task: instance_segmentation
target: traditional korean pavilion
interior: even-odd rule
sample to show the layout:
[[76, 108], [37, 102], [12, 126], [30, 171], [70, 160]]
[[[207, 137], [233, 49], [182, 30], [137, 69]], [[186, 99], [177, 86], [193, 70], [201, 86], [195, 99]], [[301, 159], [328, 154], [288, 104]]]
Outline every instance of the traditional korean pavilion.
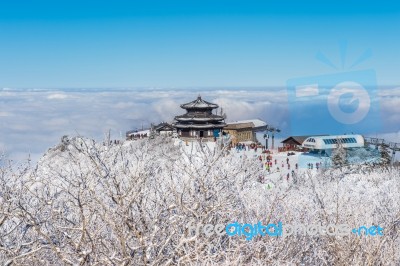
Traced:
[[180, 105], [180, 107], [186, 110], [186, 114], [174, 117], [175, 121], [172, 125], [177, 129], [179, 137], [188, 138], [210, 138], [219, 137], [222, 132], [223, 127], [226, 126], [224, 121], [224, 117], [211, 112], [218, 107], [218, 105], [205, 101], [200, 96], [195, 100], [185, 104]]

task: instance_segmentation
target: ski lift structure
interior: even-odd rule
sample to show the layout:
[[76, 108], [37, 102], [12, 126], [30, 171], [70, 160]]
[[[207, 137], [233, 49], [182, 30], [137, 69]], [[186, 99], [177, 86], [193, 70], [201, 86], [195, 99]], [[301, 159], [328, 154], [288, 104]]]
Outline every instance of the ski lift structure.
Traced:
[[267, 151], [269, 149], [268, 144], [268, 139], [270, 138], [269, 131], [271, 134], [272, 141], [272, 145], [271, 149], [274, 149], [274, 138], [275, 133], [277, 133], [281, 132], [281, 130], [272, 126], [268, 125], [267, 126], [265, 132], [265, 134], [263, 136], [266, 142], [266, 147]]
[[392, 150], [392, 153], [391, 164], [393, 164], [395, 159], [396, 152], [399, 152], [400, 150], [400, 143], [393, 142], [389, 142], [383, 139], [379, 138], [364, 137], [365, 143], [367, 144], [371, 144], [377, 147], [381, 146], [385, 146], [391, 150]]

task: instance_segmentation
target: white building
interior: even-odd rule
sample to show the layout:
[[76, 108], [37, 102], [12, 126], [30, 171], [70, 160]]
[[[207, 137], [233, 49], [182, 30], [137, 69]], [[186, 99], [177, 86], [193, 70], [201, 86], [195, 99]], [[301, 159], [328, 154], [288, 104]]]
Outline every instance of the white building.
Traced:
[[310, 136], [302, 143], [302, 147], [313, 150], [318, 150], [320, 151], [325, 150], [325, 151], [333, 149], [337, 147], [338, 143], [341, 143], [344, 148], [357, 148], [364, 147], [364, 143], [365, 143], [363, 135], [330, 135], [328, 136]]

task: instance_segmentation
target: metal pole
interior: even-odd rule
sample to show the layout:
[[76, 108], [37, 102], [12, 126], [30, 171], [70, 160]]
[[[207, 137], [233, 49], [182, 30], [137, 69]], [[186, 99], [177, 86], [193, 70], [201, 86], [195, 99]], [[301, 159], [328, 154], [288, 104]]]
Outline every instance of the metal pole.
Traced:
[[392, 152], [391, 165], [393, 166], [395, 158], [396, 151], [394, 149]]
[[274, 132], [272, 132], [272, 150], [274, 150]]

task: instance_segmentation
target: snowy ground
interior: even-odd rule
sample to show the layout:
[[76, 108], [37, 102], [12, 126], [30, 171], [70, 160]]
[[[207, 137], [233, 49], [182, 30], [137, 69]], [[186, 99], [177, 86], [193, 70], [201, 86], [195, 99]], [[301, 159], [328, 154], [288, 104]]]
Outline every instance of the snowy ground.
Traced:
[[[288, 155], [288, 152], [278, 152], [277, 150], [273, 150], [271, 154], [272, 158], [272, 165], [268, 171], [266, 167], [267, 159], [267, 154], [263, 153], [261, 148], [256, 151], [253, 149], [238, 150], [233, 148], [228, 151], [229, 155], [238, 158], [244, 158], [253, 159], [258, 162], [259, 167], [262, 169], [263, 175], [254, 179], [255, 180], [262, 179], [263, 187], [264, 186], [268, 189], [278, 186], [282, 188], [286, 188], [295, 182], [297, 178], [306, 173], [308, 174], [317, 175], [321, 168], [328, 168], [331, 164], [330, 158], [314, 154], [298, 152], [294, 152], [294, 155]], [[217, 147], [215, 142], [203, 142], [201, 147], [198, 142], [186, 142], [177, 138], [173, 140], [175, 146], [179, 146], [183, 154], [190, 155], [195, 155], [195, 157], [201, 153], [201, 151], [212, 153]], [[101, 153], [105, 152], [109, 149], [119, 150], [119, 145], [113, 145], [109, 147], [87, 140], [87, 144], [90, 150], [97, 151]], [[125, 149], [129, 149], [132, 144], [136, 143], [136, 141], [124, 141], [121, 146]], [[59, 153], [50, 153], [42, 158], [42, 162], [47, 161], [49, 156], [51, 157]], [[60, 169], [66, 168], [65, 161], [56, 161], [51, 164], [60, 163]], [[188, 163], [192, 163], [189, 158], [191, 156], [183, 156], [185, 161]], [[310, 169], [309, 164], [312, 164], [312, 169]], [[317, 170], [317, 162], [319, 166]]]
[[[167, 261], [173, 256], [179, 258], [188, 255], [205, 257], [208, 253], [202, 248], [210, 243], [215, 247], [213, 256], [219, 256], [214, 264], [227, 261], [226, 265], [256, 264], [243, 259], [240, 264], [233, 261], [255, 251], [263, 257], [248, 257], [265, 265], [278, 258], [276, 254], [286, 259], [276, 264], [317, 265], [334, 265], [349, 261], [353, 264], [364, 265], [373, 260], [369, 258], [372, 250], [377, 250], [377, 265], [398, 265], [399, 259], [398, 215], [400, 211], [400, 173], [398, 168], [350, 169], [345, 172], [333, 169], [319, 173], [314, 164], [322, 159], [316, 155], [297, 153], [289, 157], [286, 153], [272, 153], [272, 166], [270, 172], [265, 169], [266, 158], [261, 149], [238, 151], [234, 149], [221, 153], [213, 151], [218, 148], [214, 142], [207, 142], [200, 145], [196, 142], [184, 142], [178, 139], [164, 138], [144, 139], [107, 145], [88, 139], [78, 137], [65, 140], [48, 151], [34, 168], [21, 169], [21, 174], [11, 174], [0, 180], [1, 193], [11, 199], [0, 203], [0, 212], [7, 212], [10, 218], [0, 226], [0, 230], [5, 236], [0, 244], [13, 252], [0, 252], [0, 261], [6, 261], [19, 256], [24, 259], [20, 264], [28, 264], [37, 258], [57, 261], [60, 253], [72, 262], [81, 262], [82, 252], [100, 265], [119, 264], [124, 257], [119, 253], [129, 242], [129, 247], [144, 246], [150, 250], [149, 261]], [[379, 225], [386, 231], [381, 238], [352, 236], [347, 238], [294, 236], [289, 239], [260, 238], [245, 242], [240, 238], [210, 238], [202, 236], [193, 238], [182, 231], [193, 217], [204, 223], [211, 221], [217, 223], [231, 221], [254, 223], [258, 221], [309, 224], [347, 224], [353, 227]], [[144, 253], [135, 253], [131, 264], [138, 265], [142, 263]], [[48, 248], [50, 242], [46, 239], [54, 239], [54, 246], [60, 245], [56, 252]], [[31, 221], [33, 217], [40, 222], [27, 226], [25, 221]], [[84, 231], [85, 225], [90, 238], [82, 237]], [[313, 162], [313, 170], [303, 166]], [[264, 176], [264, 185], [257, 181]], [[81, 245], [82, 249], [76, 250], [76, 245]]]
[[[239, 151], [234, 148], [229, 151], [234, 157], [253, 158], [261, 163], [258, 164], [264, 171], [264, 181], [267, 187], [272, 187], [279, 183], [286, 186], [293, 181], [292, 178], [305, 172], [317, 173], [316, 164], [323, 165], [329, 165], [331, 160], [327, 157], [323, 157], [307, 153], [297, 152], [293, 155], [288, 156], [288, 152], [279, 152], [275, 150], [271, 152], [272, 160], [272, 167], [270, 167], [270, 171], [267, 171], [265, 164], [267, 162], [266, 158], [267, 154], [263, 153], [261, 148], [256, 151], [253, 149], [248, 149]], [[176, 139], [174, 144], [181, 147], [187, 154], [195, 153], [198, 151], [199, 147], [196, 142], [189, 142], [186, 144], [183, 140]], [[216, 148], [216, 142], [203, 142], [203, 149], [212, 150]], [[313, 163], [313, 169], [308, 168], [309, 163]], [[286, 178], [289, 173], [289, 179]], [[259, 158], [261, 155], [262, 161]], [[298, 165], [296, 170], [296, 164]]]
[[[272, 155], [272, 165], [268, 171], [266, 167], [267, 159], [267, 154], [263, 153], [261, 148], [256, 151], [254, 149], [238, 150], [233, 148], [228, 152], [235, 157], [252, 158], [258, 161], [260, 166], [264, 171], [263, 182], [268, 190], [278, 185], [283, 188], [287, 187], [294, 182], [296, 178], [305, 174], [317, 175], [319, 171], [324, 168], [331, 168], [331, 161], [330, 157], [324, 156], [317, 154], [298, 152], [294, 152], [294, 155], [288, 155], [288, 152], [278, 152], [278, 150], [272, 150], [271, 157]], [[175, 139], [175, 145], [180, 146], [186, 154], [193, 154], [199, 152], [201, 149], [197, 142], [185, 142], [179, 139]], [[203, 142], [203, 149], [206, 150], [213, 151], [216, 147], [216, 142]], [[353, 163], [357, 164], [366, 162], [357, 157], [352, 157]], [[377, 159], [370, 157], [369, 161]]]

